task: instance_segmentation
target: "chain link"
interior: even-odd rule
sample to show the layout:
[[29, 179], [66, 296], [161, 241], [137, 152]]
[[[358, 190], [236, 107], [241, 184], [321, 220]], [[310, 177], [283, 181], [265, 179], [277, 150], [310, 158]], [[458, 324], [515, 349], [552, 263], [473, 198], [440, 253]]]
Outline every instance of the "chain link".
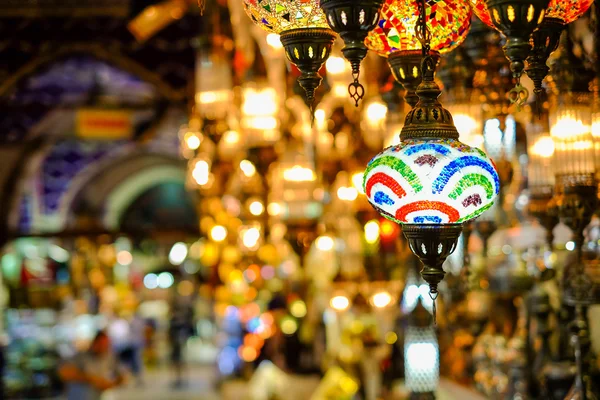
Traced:
[[425, 0], [421, 0], [418, 7], [419, 15], [417, 25], [415, 31], [417, 38], [421, 44], [423, 53], [424, 56], [429, 54], [430, 50], [431, 32], [428, 28], [427, 24], [426, 9], [426, 5]]

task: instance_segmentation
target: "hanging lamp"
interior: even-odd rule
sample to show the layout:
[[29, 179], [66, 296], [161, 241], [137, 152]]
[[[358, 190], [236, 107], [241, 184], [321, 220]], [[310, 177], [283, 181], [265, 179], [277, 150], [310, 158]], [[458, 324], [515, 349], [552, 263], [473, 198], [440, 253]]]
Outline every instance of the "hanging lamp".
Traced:
[[[415, 30], [415, 25], [419, 17], [419, 0], [386, 0], [381, 11], [381, 17], [375, 29], [369, 33], [365, 42], [366, 46], [387, 59], [395, 79], [407, 89], [406, 100], [413, 108], [419, 99], [414, 92], [421, 81], [421, 46]], [[468, 3], [458, 0], [435, 0], [427, 2], [424, 13], [431, 22], [430, 41], [430, 57], [437, 63], [441, 53], [450, 52], [464, 41], [470, 28], [472, 11]]]
[[542, 83], [550, 70], [546, 63], [550, 55], [557, 49], [562, 32], [567, 25], [582, 16], [589, 8], [594, 0], [551, 0], [546, 11], [544, 19], [537, 30], [532, 33], [532, 42], [533, 46], [528, 59], [528, 66], [525, 71], [532, 80], [534, 84], [534, 92], [537, 98], [543, 92]]
[[348, 90], [351, 98], [353, 98], [357, 107], [360, 101], [364, 96], [364, 87], [359, 83], [360, 67], [361, 62], [366, 56], [368, 50], [364, 43], [366, 37], [369, 32], [374, 29], [379, 19], [383, 0], [321, 0], [321, 7], [326, 15], [327, 21], [331, 29], [338, 33], [344, 41], [345, 46], [342, 50], [343, 55], [351, 64], [354, 81], [349, 85]]
[[[431, 56], [429, 45], [431, 36], [427, 31], [425, 13], [420, 12], [418, 35], [422, 42], [423, 59], [420, 69], [423, 79], [416, 91], [419, 101], [407, 115], [400, 137], [400, 144], [386, 149], [372, 159], [365, 170], [363, 186], [369, 201], [383, 216], [402, 225], [403, 231], [413, 252], [424, 264], [421, 275], [429, 285], [432, 299], [438, 296], [438, 285], [445, 275], [442, 265], [446, 258], [454, 251], [464, 223], [475, 218], [491, 207], [500, 190], [500, 179], [493, 164], [483, 151], [467, 146], [458, 140], [459, 135], [450, 112], [444, 108], [438, 100], [441, 91], [434, 79], [436, 60]], [[425, 9], [425, 0], [418, 5]]]
[[281, 43], [284, 47], [287, 58], [300, 69], [301, 75], [298, 79], [300, 86], [305, 90], [307, 103], [313, 104], [315, 91], [320, 85], [322, 77], [318, 72], [329, 56], [334, 41], [336, 37], [335, 32], [329, 29], [325, 16], [319, 5], [319, 0], [243, 0], [246, 13], [256, 25], [269, 32], [280, 34]]
[[[543, 23], [550, 0], [472, 0], [474, 12], [483, 22], [501, 32], [507, 39], [504, 49], [505, 55], [510, 62], [510, 67], [513, 77], [516, 81], [516, 85], [509, 93], [510, 102], [520, 108], [527, 102], [529, 94], [527, 89], [519, 82], [525, 66], [525, 60], [529, 57], [532, 46], [530, 39], [534, 31]], [[558, 3], [564, 0], [557, 0]]]

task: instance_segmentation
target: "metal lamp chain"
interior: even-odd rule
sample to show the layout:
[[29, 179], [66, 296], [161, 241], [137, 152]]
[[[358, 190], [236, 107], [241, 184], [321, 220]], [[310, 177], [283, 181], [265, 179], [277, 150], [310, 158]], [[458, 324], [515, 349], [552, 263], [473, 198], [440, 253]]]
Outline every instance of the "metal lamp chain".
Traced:
[[423, 55], [424, 57], [429, 55], [430, 49], [431, 36], [431, 32], [428, 28], [427, 23], [426, 9], [426, 5], [425, 0], [421, 0], [419, 3], [419, 13], [418, 22], [416, 28], [416, 36], [420, 43], [421, 43]]

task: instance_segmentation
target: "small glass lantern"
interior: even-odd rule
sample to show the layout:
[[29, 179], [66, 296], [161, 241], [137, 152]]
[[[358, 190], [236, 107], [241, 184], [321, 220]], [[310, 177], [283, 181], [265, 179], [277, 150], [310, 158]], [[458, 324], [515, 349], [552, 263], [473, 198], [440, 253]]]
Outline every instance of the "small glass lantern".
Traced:
[[589, 95], [585, 93], [571, 93], [559, 96], [554, 102], [550, 116], [550, 134], [554, 142], [554, 158], [555, 174], [560, 175], [578, 176], [594, 174], [596, 167], [594, 142], [592, 132], [592, 116]]
[[279, 123], [278, 115], [279, 111], [279, 97], [274, 88], [264, 85], [253, 83], [247, 83], [242, 89], [242, 110], [241, 127], [248, 147], [255, 147], [272, 144], [276, 142], [280, 139]]
[[439, 348], [436, 334], [432, 324], [432, 317], [423, 305], [419, 297], [416, 306], [409, 316], [409, 325], [406, 332], [404, 348], [405, 368], [405, 382], [406, 388], [411, 392], [411, 398], [426, 399], [435, 399], [435, 395], [439, 382]]
[[528, 182], [532, 193], [542, 193], [551, 192], [555, 182], [554, 169], [552, 161], [554, 153], [554, 142], [547, 129], [540, 123], [531, 123], [527, 128], [528, 156], [529, 160], [528, 167]]

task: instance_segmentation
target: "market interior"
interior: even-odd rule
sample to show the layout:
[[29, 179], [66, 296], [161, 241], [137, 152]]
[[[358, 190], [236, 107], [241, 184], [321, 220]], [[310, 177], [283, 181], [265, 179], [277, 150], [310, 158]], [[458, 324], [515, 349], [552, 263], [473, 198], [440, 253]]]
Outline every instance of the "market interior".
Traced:
[[37, 0], [0, 3], [0, 399], [185, 399], [287, 400], [504, 399], [597, 399], [600, 391], [600, 0]]

